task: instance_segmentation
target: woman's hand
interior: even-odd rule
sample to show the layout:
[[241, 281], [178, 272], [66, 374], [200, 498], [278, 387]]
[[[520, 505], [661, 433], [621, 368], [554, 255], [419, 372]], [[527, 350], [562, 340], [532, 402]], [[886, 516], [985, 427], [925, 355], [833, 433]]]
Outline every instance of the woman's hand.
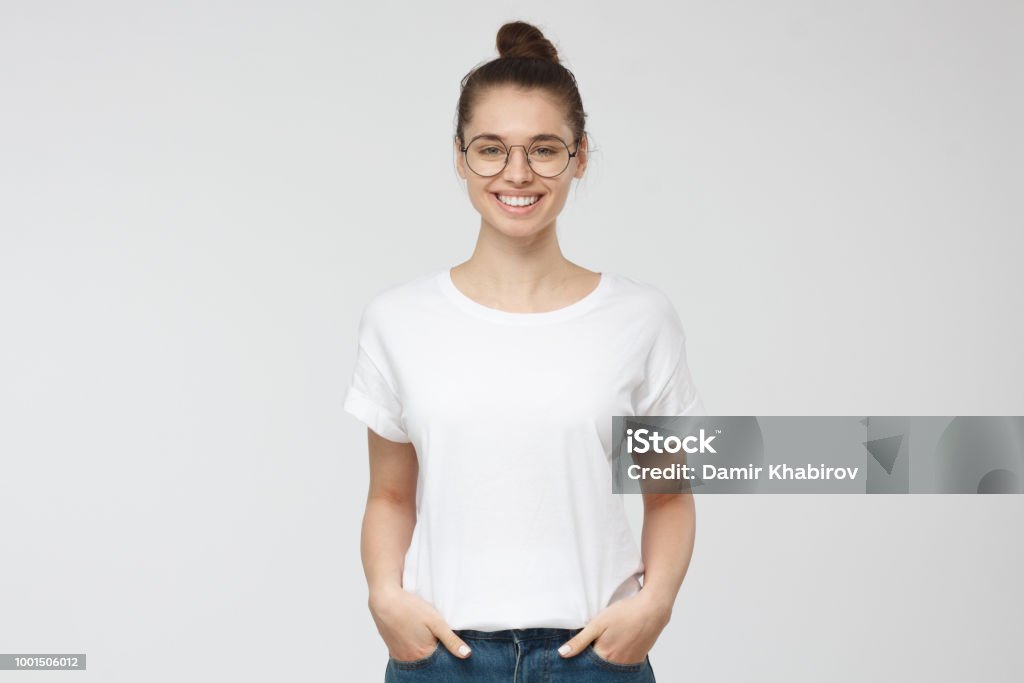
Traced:
[[583, 629], [558, 650], [563, 657], [572, 657], [581, 652], [593, 641], [594, 652], [600, 657], [615, 664], [629, 664], [642, 663], [671, 617], [671, 607], [642, 590], [632, 596], [618, 600], [607, 607], [590, 621]]
[[412, 661], [432, 655], [439, 640], [453, 655], [466, 659], [470, 654], [470, 647], [456, 635], [444, 619], [430, 603], [398, 586], [392, 586], [371, 591], [368, 605], [378, 630], [386, 644], [390, 656], [401, 661]]

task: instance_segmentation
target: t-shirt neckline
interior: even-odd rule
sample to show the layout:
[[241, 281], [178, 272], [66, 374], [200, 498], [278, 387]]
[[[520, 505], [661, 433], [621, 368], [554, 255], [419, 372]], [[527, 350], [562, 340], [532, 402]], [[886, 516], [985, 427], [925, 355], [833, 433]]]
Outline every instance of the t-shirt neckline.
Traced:
[[436, 279], [441, 289], [449, 299], [464, 311], [479, 318], [499, 323], [528, 325], [550, 323], [572, 319], [592, 309], [606, 296], [611, 284], [611, 273], [603, 271], [596, 287], [582, 298], [564, 307], [550, 311], [538, 312], [511, 312], [485, 306], [468, 297], [456, 287], [451, 276], [450, 268], [445, 268], [437, 273]]

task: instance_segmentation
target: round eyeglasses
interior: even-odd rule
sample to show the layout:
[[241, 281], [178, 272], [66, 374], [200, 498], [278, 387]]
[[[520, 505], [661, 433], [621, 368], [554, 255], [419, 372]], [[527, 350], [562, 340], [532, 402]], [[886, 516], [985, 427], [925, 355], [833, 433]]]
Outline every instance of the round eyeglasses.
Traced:
[[579, 140], [576, 141], [576, 151], [570, 152], [565, 142], [560, 138], [553, 136], [541, 136], [533, 141], [528, 150], [525, 145], [506, 146], [499, 137], [488, 135], [481, 135], [471, 140], [467, 146], [459, 148], [465, 156], [467, 166], [476, 174], [485, 177], [492, 177], [502, 172], [506, 167], [511, 154], [511, 148], [522, 147], [526, 154], [527, 162], [533, 172], [543, 177], [550, 178], [556, 177], [565, 171], [571, 159], [576, 156], [579, 150]]

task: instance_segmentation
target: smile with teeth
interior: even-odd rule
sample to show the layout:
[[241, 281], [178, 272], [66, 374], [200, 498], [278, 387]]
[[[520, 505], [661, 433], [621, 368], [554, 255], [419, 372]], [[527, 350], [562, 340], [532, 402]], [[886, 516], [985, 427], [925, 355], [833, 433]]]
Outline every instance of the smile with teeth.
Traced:
[[541, 196], [538, 195], [525, 197], [523, 196], [508, 196], [499, 194], [496, 195], [501, 202], [507, 205], [517, 207], [528, 206], [537, 202]]

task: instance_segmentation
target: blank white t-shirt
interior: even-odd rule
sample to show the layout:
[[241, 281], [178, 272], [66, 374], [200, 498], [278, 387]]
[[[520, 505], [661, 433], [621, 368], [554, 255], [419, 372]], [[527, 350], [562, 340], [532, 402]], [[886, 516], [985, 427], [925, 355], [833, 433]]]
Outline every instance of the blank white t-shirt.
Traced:
[[684, 330], [671, 300], [655, 286], [605, 271], [593, 292], [567, 307], [543, 313], [510, 313], [479, 304], [457, 290], [447, 268], [380, 292], [365, 306], [360, 323], [356, 365], [343, 408], [388, 440], [413, 443], [420, 464], [416, 495], [417, 523], [403, 564], [402, 587], [431, 603], [454, 629], [581, 628], [610, 603], [638, 592], [644, 569], [640, 551], [625, 514], [623, 494], [612, 494], [612, 415], [667, 416], [706, 414], [687, 365]]

